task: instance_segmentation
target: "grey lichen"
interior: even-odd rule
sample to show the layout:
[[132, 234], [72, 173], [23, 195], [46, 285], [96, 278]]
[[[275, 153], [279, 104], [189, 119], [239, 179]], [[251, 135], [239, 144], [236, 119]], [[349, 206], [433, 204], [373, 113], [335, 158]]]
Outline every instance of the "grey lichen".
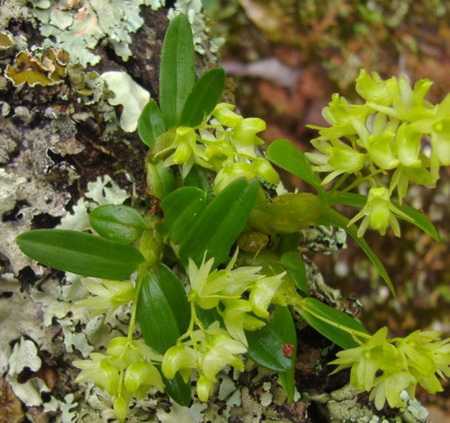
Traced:
[[131, 52], [129, 45], [132, 40], [131, 35], [143, 25], [144, 21], [140, 13], [141, 6], [149, 6], [155, 11], [165, 4], [163, 0], [48, 0], [32, 0], [32, 15], [40, 22], [40, 31], [46, 38], [43, 44], [44, 47], [56, 47], [64, 49], [69, 53], [72, 63], [78, 63], [84, 66], [97, 64], [102, 58], [94, 51], [96, 47], [100, 42], [104, 41], [111, 45], [117, 55], [126, 61], [130, 58]]
[[428, 418], [428, 412], [416, 399], [410, 398], [405, 390], [402, 394], [402, 398], [405, 402], [405, 406], [398, 416], [386, 417], [379, 413], [375, 413], [369, 404], [366, 405], [358, 399], [358, 391], [353, 388], [348, 384], [342, 388], [328, 394], [313, 395], [312, 400], [324, 405], [328, 414], [327, 419], [332, 423], [339, 423], [343, 422], [350, 423], [413, 423], [426, 423]]
[[198, 54], [207, 55], [210, 60], [214, 58], [215, 55], [223, 44], [225, 40], [220, 37], [211, 37], [210, 30], [206, 18], [203, 12], [203, 4], [202, 0], [177, 0], [173, 8], [169, 12], [168, 17], [171, 19], [178, 14], [183, 13], [188, 17], [192, 27], [195, 48]]

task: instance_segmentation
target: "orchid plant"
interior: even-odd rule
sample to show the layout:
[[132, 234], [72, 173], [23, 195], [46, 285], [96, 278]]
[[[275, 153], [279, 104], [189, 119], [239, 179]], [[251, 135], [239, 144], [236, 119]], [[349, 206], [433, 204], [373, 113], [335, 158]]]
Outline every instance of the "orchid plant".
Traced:
[[[145, 163], [148, 193], [159, 205], [146, 215], [125, 205], [104, 205], [90, 212], [91, 231], [81, 232], [62, 230], [32, 230], [17, 237], [22, 252], [46, 266], [81, 275], [90, 296], [73, 306], [87, 309], [92, 315], [111, 312], [120, 306], [131, 304], [131, 313], [127, 336], [113, 338], [104, 353], [92, 352], [90, 359], [73, 362], [80, 370], [78, 382], [92, 381], [109, 395], [119, 421], [125, 421], [130, 403], [154, 390], [165, 391], [174, 401], [186, 406], [192, 401], [191, 381], [195, 381], [197, 399], [207, 401], [215, 391], [218, 373], [227, 368], [244, 371], [246, 357], [278, 374], [291, 402], [296, 389], [294, 370], [297, 357], [297, 324], [307, 324], [342, 349], [334, 363], [338, 370], [351, 368], [350, 383], [359, 391], [370, 391], [376, 407], [403, 407], [402, 391], [413, 393], [417, 384], [434, 393], [442, 389], [439, 378], [449, 377], [450, 343], [435, 332], [416, 332], [404, 338], [388, 338], [385, 327], [372, 336], [358, 319], [312, 297], [299, 247], [299, 232], [311, 225], [334, 225], [345, 229], [365, 253], [394, 293], [394, 286], [382, 263], [362, 236], [368, 227], [384, 234], [390, 225], [399, 236], [399, 219], [412, 223], [439, 241], [438, 232], [423, 213], [404, 204], [409, 182], [431, 185], [437, 181], [439, 167], [448, 163], [450, 97], [434, 107], [423, 99], [431, 83], [422, 80], [412, 89], [404, 77], [385, 80], [362, 71], [357, 81], [357, 90], [366, 103], [354, 106], [336, 94], [323, 114], [331, 126], [319, 129], [319, 137], [312, 142], [318, 152], [305, 154], [287, 140], [274, 140], [266, 151], [258, 135], [267, 127], [263, 119], [242, 117], [232, 104], [220, 103], [226, 78], [223, 69], [213, 69], [196, 78], [191, 27], [186, 17], [180, 14], [171, 21], [164, 40], [161, 62], [159, 105], [152, 99], [144, 109], [138, 123], [139, 137], [149, 147]], [[275, 167], [286, 170], [314, 188], [317, 193], [287, 192]], [[335, 209], [339, 203], [361, 209], [351, 221]], [[421, 146], [424, 134], [431, 138], [431, 153]], [[365, 187], [367, 195], [350, 192]], [[315, 171], [328, 173], [323, 182]], [[353, 222], [362, 219], [359, 231]], [[334, 182], [332, 190], [324, 189]]]

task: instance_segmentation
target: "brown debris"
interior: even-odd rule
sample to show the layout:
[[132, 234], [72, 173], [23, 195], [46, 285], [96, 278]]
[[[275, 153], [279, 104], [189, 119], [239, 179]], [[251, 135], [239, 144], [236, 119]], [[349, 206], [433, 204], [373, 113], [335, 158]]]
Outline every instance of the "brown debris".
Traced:
[[22, 407], [21, 403], [15, 395], [10, 386], [4, 378], [0, 378], [0, 423], [18, 423], [23, 421], [25, 416]]

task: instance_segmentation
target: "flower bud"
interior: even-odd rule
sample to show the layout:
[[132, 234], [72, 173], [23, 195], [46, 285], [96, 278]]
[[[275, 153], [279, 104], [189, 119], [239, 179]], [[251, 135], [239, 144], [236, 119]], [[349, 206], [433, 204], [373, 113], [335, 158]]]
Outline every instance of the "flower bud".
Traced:
[[110, 395], [114, 395], [117, 391], [119, 385], [119, 381], [120, 377], [119, 374], [119, 370], [110, 363], [108, 359], [103, 359], [100, 363], [97, 373], [93, 375], [93, 379], [94, 383], [103, 389], [107, 391]]
[[231, 139], [231, 141], [236, 148], [239, 153], [245, 154], [251, 157], [256, 157], [256, 151], [255, 147], [262, 143], [261, 139], [256, 136], [256, 134], [265, 130], [266, 128], [266, 124], [263, 119], [255, 118], [244, 118], [238, 126], [234, 128]]
[[389, 194], [386, 188], [383, 187], [379, 188], [372, 188], [369, 193], [368, 201], [368, 205], [371, 209], [369, 215], [369, 227], [380, 232], [380, 233], [384, 234], [386, 230], [389, 225], [391, 212], [390, 211], [390, 203]]
[[198, 358], [198, 354], [195, 350], [182, 344], [178, 344], [168, 349], [164, 355], [162, 366], [162, 371], [165, 377], [172, 380], [180, 369], [193, 369], [197, 367]]
[[207, 402], [211, 394], [214, 387], [215, 381], [212, 381], [207, 378], [203, 374], [198, 378], [196, 387], [197, 395], [200, 401], [205, 402]]
[[255, 172], [257, 176], [273, 185], [277, 185], [280, 180], [278, 173], [274, 169], [268, 160], [262, 158], [258, 158], [254, 160], [253, 165]]
[[160, 374], [156, 367], [150, 363], [142, 361], [138, 361], [131, 364], [126, 370], [124, 379], [124, 383], [125, 387], [130, 394], [134, 394], [142, 387], [150, 388], [152, 386], [156, 387], [159, 389], [163, 389], [164, 385]]
[[237, 126], [244, 118], [233, 111], [235, 107], [234, 105], [226, 103], [220, 103], [216, 105], [216, 106], [212, 114], [222, 125], [233, 128]]
[[217, 174], [214, 183], [214, 191], [217, 193], [223, 190], [227, 186], [235, 180], [239, 178], [244, 177], [250, 180], [256, 177], [254, 169], [252, 165], [253, 164], [242, 162], [225, 165]]
[[338, 171], [341, 173], [355, 173], [362, 169], [364, 166], [366, 158], [365, 154], [360, 153], [351, 147], [343, 143], [339, 143], [337, 146], [332, 147], [329, 158], [328, 163], [333, 169]]
[[249, 300], [252, 307], [253, 312], [259, 317], [266, 319], [269, 317], [268, 309], [274, 296], [276, 292], [283, 282], [283, 278], [286, 273], [281, 273], [281, 274], [274, 276], [261, 279], [256, 282], [255, 286], [251, 289], [250, 296]]
[[363, 218], [363, 220], [358, 231], [358, 236], [362, 236], [368, 227], [378, 231], [383, 235], [384, 235], [390, 224], [396, 236], [400, 236], [400, 227], [396, 215], [401, 217], [406, 220], [410, 220], [410, 218], [406, 215], [391, 202], [390, 198], [390, 194], [387, 188], [383, 187], [372, 187], [369, 192], [368, 198], [366, 204], [360, 212], [350, 220], [349, 225], [350, 225]]

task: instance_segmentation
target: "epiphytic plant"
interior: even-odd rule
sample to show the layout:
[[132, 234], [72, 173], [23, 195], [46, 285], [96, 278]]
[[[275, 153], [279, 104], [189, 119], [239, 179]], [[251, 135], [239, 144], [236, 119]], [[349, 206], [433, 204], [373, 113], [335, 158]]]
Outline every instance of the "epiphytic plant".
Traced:
[[[384, 81], [363, 72], [358, 80], [358, 89], [368, 103], [355, 107], [336, 95], [324, 113], [332, 128], [320, 128], [320, 136], [314, 143], [320, 152], [308, 155], [319, 171], [331, 172], [324, 184], [341, 175], [333, 189], [327, 192], [305, 155], [286, 140], [275, 140], [265, 152], [258, 134], [266, 128], [263, 120], [241, 117], [231, 104], [220, 103], [225, 78], [223, 69], [211, 69], [196, 80], [191, 28], [185, 16], [174, 17], [165, 36], [161, 62], [159, 107], [152, 99], [145, 108], [138, 123], [139, 137], [150, 148], [145, 162], [149, 195], [159, 200], [159, 210], [144, 216], [129, 206], [101, 205], [90, 214], [91, 231], [33, 230], [20, 235], [17, 241], [22, 251], [42, 264], [86, 277], [84, 283], [92, 296], [77, 304], [95, 314], [111, 311], [123, 304], [132, 304], [128, 336], [114, 338], [104, 353], [92, 353], [90, 359], [73, 363], [82, 370], [77, 381], [92, 381], [109, 394], [118, 418], [125, 421], [130, 401], [156, 389], [163, 390], [180, 404], [189, 405], [192, 396], [190, 381], [195, 379], [198, 399], [206, 402], [214, 391], [218, 373], [227, 366], [242, 372], [246, 355], [259, 365], [276, 372], [291, 401], [295, 391], [294, 368], [297, 357], [297, 331], [292, 313], [343, 349], [334, 362], [339, 369], [351, 367], [351, 384], [362, 391], [370, 391], [378, 409], [387, 401], [391, 407], [402, 407], [402, 390], [412, 393], [417, 383], [433, 393], [442, 389], [437, 377], [449, 376], [450, 345], [434, 332], [416, 332], [403, 339], [388, 339], [385, 328], [371, 336], [359, 320], [312, 297], [298, 243], [300, 231], [311, 225], [326, 224], [345, 228], [367, 255], [393, 292], [393, 285], [382, 264], [361, 236], [367, 226], [384, 233], [389, 224], [398, 233], [397, 218], [409, 221], [438, 240], [438, 232], [422, 213], [402, 203], [408, 181], [419, 181], [418, 174], [435, 181], [438, 167], [445, 162], [442, 151], [447, 151], [445, 103], [435, 107], [424, 103], [426, 82], [411, 91], [405, 79]], [[302, 179], [316, 190], [317, 194], [286, 191], [273, 164]], [[343, 203], [363, 209], [353, 220], [365, 217], [360, 232], [333, 206]], [[420, 154], [417, 134], [432, 134], [432, 152], [429, 160]], [[348, 192], [367, 182], [370, 186], [369, 197]], [[338, 190], [347, 176], [354, 178], [343, 192]], [[394, 188], [400, 193], [396, 203], [390, 201]], [[385, 186], [389, 171], [394, 172], [390, 185]]]

